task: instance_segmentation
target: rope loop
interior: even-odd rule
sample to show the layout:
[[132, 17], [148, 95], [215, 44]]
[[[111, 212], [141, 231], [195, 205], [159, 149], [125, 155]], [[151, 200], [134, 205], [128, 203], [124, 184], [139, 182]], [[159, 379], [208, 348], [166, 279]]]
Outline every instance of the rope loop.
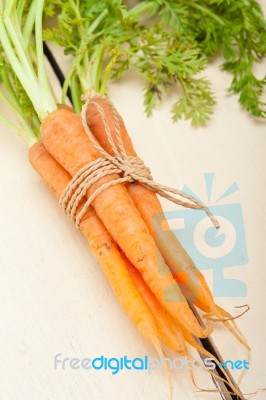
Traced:
[[[135, 156], [128, 156], [124, 147], [121, 135], [119, 121], [119, 116], [114, 106], [109, 99], [95, 93], [89, 92], [82, 97], [85, 102], [82, 108], [81, 117], [84, 130], [90, 141], [98, 152], [100, 153], [101, 157], [85, 165], [72, 179], [65, 189], [59, 201], [60, 205], [66, 213], [76, 225], [78, 229], [82, 218], [93, 201], [101, 192], [116, 184], [137, 181], [150, 190], [178, 205], [188, 208], [204, 210], [216, 228], [220, 227], [218, 222], [207, 206], [195, 198], [179, 190], [154, 182], [151, 175], [151, 171], [139, 157]], [[91, 131], [87, 122], [86, 111], [89, 106], [93, 106], [101, 116], [107, 138], [114, 155], [110, 155], [100, 144]], [[85, 197], [88, 190], [103, 177], [116, 173], [119, 177], [105, 182], [99, 186], [94, 191], [85, 202], [81, 210], [77, 211], [81, 201]], [[98, 104], [97, 99], [102, 99], [109, 104], [114, 125], [114, 139], [103, 108]]]

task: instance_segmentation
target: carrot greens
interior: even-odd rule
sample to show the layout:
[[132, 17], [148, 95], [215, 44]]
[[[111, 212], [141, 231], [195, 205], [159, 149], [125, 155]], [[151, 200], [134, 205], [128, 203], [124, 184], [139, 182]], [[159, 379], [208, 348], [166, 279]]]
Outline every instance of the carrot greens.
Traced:
[[220, 55], [222, 60], [221, 68], [231, 73], [233, 78], [228, 92], [238, 94], [240, 105], [255, 117], [266, 118], [266, 106], [262, 99], [266, 82], [266, 78], [257, 78], [254, 73], [254, 66], [266, 56], [266, 25], [262, 10], [256, 0], [212, 0], [196, 1], [153, 0], [135, 1], [133, 6], [119, 0], [96, 2], [92, 0], [47, 0], [45, 10], [46, 17], [57, 15], [57, 23], [55, 27], [46, 30], [44, 34], [45, 39], [50, 40], [64, 48], [66, 54], [71, 54], [75, 60], [65, 82], [64, 97], [68, 86], [71, 86], [76, 111], [80, 110], [80, 94], [90, 87], [105, 95], [110, 80], [121, 78], [127, 70], [131, 69], [143, 78], [144, 86], [144, 104], [147, 115], [151, 115], [153, 110], [163, 99], [165, 93], [174, 92], [177, 98], [172, 108], [173, 121], [183, 118], [191, 120], [193, 126], [203, 125], [209, 120], [214, 110], [215, 100], [210, 81], [201, 74], [216, 55]]
[[1, 82], [0, 101], [7, 107], [16, 120], [14, 123], [14, 118], [12, 120], [6, 115], [0, 113], [0, 120], [4, 121], [11, 129], [25, 140], [28, 144], [30, 146], [38, 140], [40, 139], [39, 129], [40, 123], [36, 113], [28, 96], [16, 76], [11, 66], [5, 56], [1, 47], [0, 48], [0, 84]]
[[159, 16], [161, 28], [173, 32], [177, 29], [181, 32], [191, 37], [196, 43], [201, 52], [210, 60], [216, 55], [220, 55], [223, 61], [221, 65], [222, 69], [232, 74], [233, 78], [228, 92], [239, 94], [239, 104], [254, 116], [264, 118], [266, 117], [266, 103], [261, 100], [266, 83], [266, 77], [259, 79], [254, 75], [254, 66], [256, 62], [260, 62], [266, 55], [266, 21], [261, 8], [257, 1], [253, 0], [215, 0], [193, 1], [181, 0], [177, 2], [172, 0], [143, 0], [144, 4], [152, 4], [149, 17]]
[[[31, 1], [17, 0], [0, 0], [0, 38], [1, 46], [0, 50], [1, 56], [2, 74], [2, 79], [8, 84], [11, 94], [13, 89], [12, 101], [16, 103], [14, 95], [18, 90], [17, 96], [23, 96], [25, 100], [20, 102], [24, 112], [32, 113], [32, 124], [37, 125], [37, 118], [41, 120], [50, 112], [56, 109], [56, 104], [55, 99], [52, 93], [45, 69], [45, 63], [43, 51], [43, 41], [42, 30], [43, 10], [44, 0], [35, 0]], [[7, 81], [6, 69], [5, 64], [11, 66], [11, 80]], [[35, 111], [32, 111], [32, 104]], [[34, 39], [32, 34], [34, 31]]]
[[[110, 80], [121, 78], [128, 69], [132, 69], [143, 78], [145, 83], [144, 92], [144, 100], [146, 112], [149, 116], [160, 102], [164, 93], [175, 89], [179, 95], [177, 100], [173, 107], [173, 119], [177, 120], [182, 117], [191, 118], [193, 125], [204, 124], [209, 118], [212, 112], [215, 101], [211, 90], [209, 81], [197, 74], [206, 68], [207, 60], [200, 52], [191, 38], [184, 35], [178, 31], [172, 32], [162, 28], [160, 23], [153, 23], [148, 26], [140, 22], [141, 18], [152, 8], [152, 3], [147, 4], [141, 3], [130, 9], [120, 1], [74, 1], [48, 0], [45, 14], [49, 17], [57, 13], [57, 26], [46, 30], [44, 34], [45, 39], [60, 45], [65, 49], [65, 53], [73, 55], [73, 65], [66, 79], [64, 94], [70, 83], [73, 97], [79, 99], [75, 94], [91, 88], [105, 95]], [[80, 111], [80, 105], [77, 101], [75, 105], [76, 110]]]

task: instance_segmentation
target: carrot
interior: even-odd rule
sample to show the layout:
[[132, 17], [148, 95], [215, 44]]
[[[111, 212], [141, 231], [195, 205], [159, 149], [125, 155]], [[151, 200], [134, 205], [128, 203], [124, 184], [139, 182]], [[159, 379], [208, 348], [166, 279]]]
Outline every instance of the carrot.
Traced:
[[[178, 283], [185, 297], [195, 305], [205, 312], [216, 316], [219, 320], [223, 321], [228, 330], [244, 345], [249, 348], [247, 342], [235, 327], [232, 327], [225, 319], [226, 312], [216, 306], [214, 299], [203, 275], [197, 268], [194, 262], [188, 254], [169, 226], [160, 203], [155, 193], [145, 187], [137, 182], [126, 184], [128, 191], [133, 201], [154, 238], [157, 246], [172, 272], [173, 276]], [[112, 104], [106, 97], [95, 94], [91, 96], [86, 113], [86, 117], [89, 128], [99, 143], [109, 154], [114, 155], [112, 147], [107, 135], [103, 119], [104, 117], [116, 146], [118, 145], [115, 133], [115, 122], [119, 126], [121, 138], [126, 154], [133, 157], [137, 155], [122, 118]]]
[[[137, 182], [131, 184], [127, 184], [127, 189], [149, 230], [154, 237], [157, 245], [167, 263], [178, 281], [181, 279], [187, 282], [180, 285], [189, 301], [197, 302], [206, 312], [213, 309], [213, 299], [202, 274], [196, 267], [193, 261], [171, 230], [166, 220], [160, 203], [155, 193], [145, 187]], [[101, 145], [109, 154], [114, 155], [112, 148], [107, 136], [102, 117], [99, 111], [99, 106], [103, 111], [105, 118], [108, 123], [112, 137], [117, 146], [117, 141], [115, 137], [114, 111], [108, 100], [102, 96], [95, 95], [88, 104], [86, 116], [89, 127], [95, 137]], [[121, 116], [117, 113], [121, 137], [127, 156], [137, 156]], [[164, 222], [164, 230], [162, 230], [161, 223]]]
[[143, 279], [141, 275], [135, 267], [127, 260], [125, 260], [128, 270], [139, 292], [151, 311], [157, 323], [159, 334], [163, 342], [170, 348], [174, 351], [183, 356], [187, 354], [187, 349], [185, 343], [181, 334], [179, 333], [167, 314], [160, 304]]
[[[200, 325], [189, 307], [180, 289], [156, 247], [155, 243], [146, 226], [124, 186], [119, 183], [104, 190], [93, 200], [92, 204], [98, 216], [103, 222], [108, 231], [124, 252], [126, 256], [141, 273], [145, 281], [162, 305], [169, 313], [175, 319], [197, 337], [205, 337], [211, 332], [211, 323], [206, 329]], [[41, 132], [45, 146], [52, 156], [73, 176], [84, 166], [94, 160], [98, 159], [99, 155], [84, 132], [80, 116], [66, 109], [60, 109], [48, 115], [44, 120], [41, 126]], [[103, 183], [108, 182], [119, 175], [114, 174], [103, 177], [87, 191], [87, 197]]]
[[[163, 355], [158, 334], [157, 326], [154, 318], [141, 296], [137, 290], [134, 283], [127, 270], [127, 267], [117, 246], [110, 236], [102, 223], [95, 213], [91, 206], [82, 219], [80, 226], [81, 231], [89, 243], [92, 253], [97, 260], [102, 270], [108, 279], [113, 291], [123, 307], [131, 319], [148, 342], [153, 345], [159, 355]], [[64, 189], [70, 181], [71, 177], [63, 168], [47, 151], [42, 143], [37, 143], [29, 149], [29, 158], [31, 163], [34, 168], [41, 176], [58, 198], [60, 197]]]
[[[138, 290], [156, 319], [162, 341], [173, 350], [181, 355], [192, 359], [188, 350], [187, 346], [185, 346], [185, 341], [200, 353], [214, 360], [218, 366], [222, 369], [226, 379], [220, 377], [209, 370], [206, 371], [215, 377], [215, 378], [228, 384], [232, 390], [232, 393], [239, 395], [238, 389], [234, 385], [224, 368], [220, 366], [220, 361], [203, 347], [187, 330], [180, 326], [178, 327], [167, 313], [161, 307], [157, 300], [144, 281], [141, 275], [132, 264], [125, 260], [129, 272]], [[192, 373], [192, 380], [196, 387], [198, 387], [195, 382], [194, 378]], [[176, 336], [178, 331], [178, 337]]]

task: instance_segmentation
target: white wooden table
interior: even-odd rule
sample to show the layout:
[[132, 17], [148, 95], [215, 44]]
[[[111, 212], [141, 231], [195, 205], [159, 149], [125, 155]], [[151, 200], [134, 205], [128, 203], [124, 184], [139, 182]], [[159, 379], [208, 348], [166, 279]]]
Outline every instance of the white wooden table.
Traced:
[[[0, 326], [0, 400], [83, 400], [128, 399], [162, 400], [169, 397], [166, 377], [162, 371], [147, 372], [135, 371], [121, 372], [113, 377], [110, 371], [54, 370], [54, 358], [57, 353], [62, 353], [62, 357], [95, 357], [101, 355], [108, 357], [132, 357], [155, 356], [153, 349], [145, 342], [119, 306], [102, 274], [90, 253], [86, 242], [62, 213], [53, 196], [28, 163], [26, 144], [1, 123], [0, 146]], [[218, 102], [215, 114], [208, 127], [195, 130], [186, 122], [172, 123], [169, 112], [170, 100], [154, 113], [153, 118], [147, 119], [143, 112], [141, 82], [129, 75], [121, 82], [110, 87], [109, 95], [123, 116], [138, 152], [150, 167], [156, 181], [181, 188], [185, 184], [207, 202], [204, 178], [204, 173], [215, 173], [213, 195], [217, 198], [235, 181], [240, 189], [225, 200], [229, 204], [235, 202], [242, 206], [249, 261], [246, 265], [224, 269], [226, 277], [243, 281], [247, 286], [247, 297], [220, 297], [216, 299], [219, 304], [235, 313], [233, 306], [248, 303], [251, 308], [250, 312], [237, 321], [252, 347], [252, 365], [241, 386], [243, 392], [252, 392], [265, 386], [266, 331], [265, 314], [265, 251], [266, 223], [265, 210], [266, 180], [265, 176], [266, 123], [254, 121], [240, 109], [235, 96], [228, 96], [225, 91], [229, 84], [230, 77], [218, 69], [218, 64], [213, 64], [208, 70]], [[221, 398], [218, 394], [196, 393], [187, 371], [173, 373], [174, 399], [212, 400]], [[237, 359], [247, 355], [222, 327], [217, 326], [213, 336], [224, 358]], [[212, 381], [204, 375], [197, 379], [201, 387], [213, 388]], [[266, 62], [257, 68], [260, 75], [265, 74], [266, 66]], [[211, 269], [205, 275], [212, 286], [213, 276]], [[265, 392], [259, 392], [254, 399], [261, 400], [266, 398]], [[175, 206], [164, 202], [165, 210], [173, 210]]]

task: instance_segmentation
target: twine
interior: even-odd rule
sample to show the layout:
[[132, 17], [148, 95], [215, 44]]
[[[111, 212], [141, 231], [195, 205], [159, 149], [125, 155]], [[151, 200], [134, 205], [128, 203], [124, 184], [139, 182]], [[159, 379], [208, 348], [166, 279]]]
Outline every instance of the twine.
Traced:
[[[176, 204], [187, 208], [204, 210], [216, 228], [220, 227], [217, 220], [210, 211], [207, 206], [193, 197], [179, 190], [154, 182], [149, 169], [139, 157], [128, 156], [124, 147], [120, 131], [119, 118], [118, 114], [114, 106], [109, 99], [98, 94], [88, 94], [82, 97], [85, 102], [82, 108], [81, 116], [83, 127], [90, 141], [102, 157], [87, 164], [74, 176], [63, 192], [59, 202], [60, 205], [69, 217], [75, 224], [78, 229], [82, 218], [95, 198], [104, 190], [116, 184], [138, 182], [147, 188], [153, 191], [162, 197]], [[99, 143], [92, 133], [87, 123], [86, 112], [88, 106], [93, 106], [101, 116], [107, 138], [112, 149], [114, 156], [110, 155]], [[102, 177], [112, 174], [118, 174], [119, 177], [100, 185], [89, 197], [82, 206], [80, 211], [77, 214], [77, 209], [81, 201], [86, 195], [88, 189], [102, 178]], [[114, 141], [103, 108], [94, 99], [102, 99], [109, 104], [111, 111], [114, 124], [114, 133], [117, 145]]]

